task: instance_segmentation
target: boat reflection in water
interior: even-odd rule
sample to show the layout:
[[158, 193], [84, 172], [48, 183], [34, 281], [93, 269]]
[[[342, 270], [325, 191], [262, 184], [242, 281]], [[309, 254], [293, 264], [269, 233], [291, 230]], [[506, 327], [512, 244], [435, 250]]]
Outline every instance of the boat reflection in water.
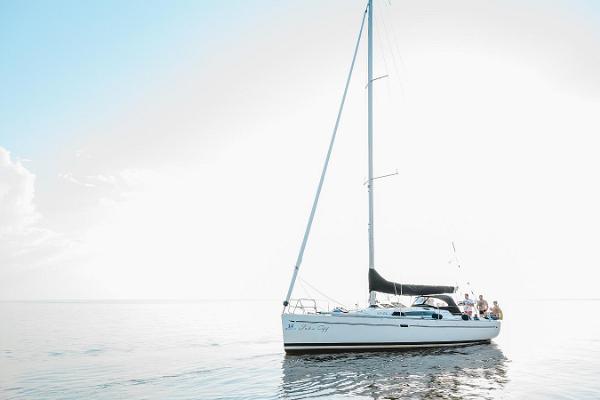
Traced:
[[488, 399], [497, 397], [507, 381], [507, 358], [494, 343], [456, 348], [416, 350], [399, 352], [355, 353], [321, 354], [315, 355], [286, 355], [283, 364], [283, 378], [281, 394], [284, 398], [298, 399], [325, 396], [338, 396], [351, 395], [377, 399], [382, 398], [400, 398], [435, 399], [439, 398], [466, 399]]

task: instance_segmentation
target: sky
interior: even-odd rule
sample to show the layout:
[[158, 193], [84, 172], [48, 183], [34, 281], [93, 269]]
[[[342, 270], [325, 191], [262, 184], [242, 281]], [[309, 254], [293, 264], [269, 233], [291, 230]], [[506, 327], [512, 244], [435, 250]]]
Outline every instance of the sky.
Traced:
[[[335, 119], [365, 5], [365, 1], [254, 1], [3, 2], [0, 6], [0, 202], [0, 300], [93, 299], [283, 299], [289, 283]], [[424, 1], [379, 0], [375, 2], [374, 76], [388, 75], [374, 84], [375, 175], [398, 174], [375, 182], [375, 265], [389, 281], [452, 285], [497, 299], [597, 297], [596, 281], [600, 275], [600, 190], [597, 184], [600, 81], [600, 8], [595, 1]], [[336, 143], [294, 297], [326, 295], [347, 305], [367, 301], [367, 229], [366, 40], [362, 41]]]

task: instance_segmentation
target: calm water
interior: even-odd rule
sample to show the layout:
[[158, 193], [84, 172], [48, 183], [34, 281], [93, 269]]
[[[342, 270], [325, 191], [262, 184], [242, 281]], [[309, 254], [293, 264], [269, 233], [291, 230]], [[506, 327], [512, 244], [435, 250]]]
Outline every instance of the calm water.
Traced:
[[285, 356], [282, 350], [278, 302], [122, 303], [0, 303], [0, 399], [215, 399], [324, 398], [506, 399], [600, 399], [600, 317], [596, 312], [600, 301], [528, 301], [504, 306], [506, 317], [500, 337], [491, 344], [443, 350], [410, 351], [397, 353], [362, 353], [310, 356]]

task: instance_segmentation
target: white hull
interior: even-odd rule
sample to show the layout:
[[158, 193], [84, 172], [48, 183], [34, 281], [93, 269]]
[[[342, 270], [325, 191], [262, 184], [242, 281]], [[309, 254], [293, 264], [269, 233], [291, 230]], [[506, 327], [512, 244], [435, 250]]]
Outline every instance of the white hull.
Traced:
[[499, 334], [502, 322], [493, 320], [427, 319], [387, 316], [362, 315], [355, 313], [341, 314], [282, 314], [284, 346], [286, 352], [331, 351], [360, 351], [429, 347], [456, 346], [488, 342]]

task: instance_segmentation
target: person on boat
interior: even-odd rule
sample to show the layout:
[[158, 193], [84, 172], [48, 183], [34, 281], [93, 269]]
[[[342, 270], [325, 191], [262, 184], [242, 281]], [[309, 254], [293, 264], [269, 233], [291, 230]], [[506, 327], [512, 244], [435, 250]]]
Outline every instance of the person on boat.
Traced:
[[479, 299], [477, 302], [477, 308], [479, 312], [479, 315], [483, 317], [486, 313], [488, 309], [488, 303], [483, 297], [483, 295], [479, 295]]
[[498, 302], [497, 301], [493, 301], [493, 305], [491, 309], [491, 318], [493, 319], [497, 319], [502, 320], [503, 318], [503, 314], [502, 310], [498, 304]]
[[474, 302], [469, 297], [468, 293], [465, 293], [465, 297], [464, 300], [460, 301], [458, 304], [463, 306], [464, 308], [464, 314], [469, 315], [467, 316], [472, 317], [474, 306]]

